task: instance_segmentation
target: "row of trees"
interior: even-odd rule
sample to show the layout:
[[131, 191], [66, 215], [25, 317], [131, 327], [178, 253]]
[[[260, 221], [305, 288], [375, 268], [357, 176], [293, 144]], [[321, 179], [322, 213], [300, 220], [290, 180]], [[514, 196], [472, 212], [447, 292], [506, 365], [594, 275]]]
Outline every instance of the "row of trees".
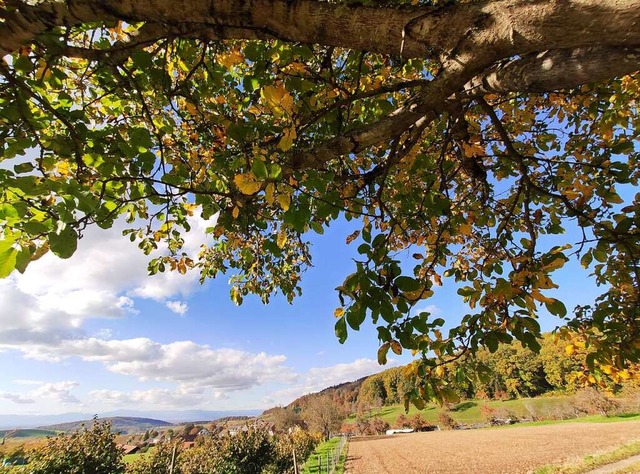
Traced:
[[160, 444], [145, 457], [127, 467], [126, 474], [200, 474], [221, 473], [236, 474], [274, 474], [294, 472], [294, 450], [298, 463], [307, 458], [313, 451], [320, 438], [301, 430], [296, 430], [289, 434], [269, 435], [266, 430], [254, 428], [239, 432], [233, 436], [226, 435], [221, 437], [205, 436], [193, 448], [182, 450], [176, 444]]
[[337, 432], [343, 419], [349, 413], [345, 406], [336, 402], [335, 398], [327, 393], [317, 396], [311, 396], [305, 397], [305, 402], [304, 407], [296, 406], [286, 407], [278, 407], [268, 411], [269, 417], [278, 431], [286, 432], [299, 427], [305, 428], [313, 432], [319, 433], [326, 439], [333, 433]]
[[[638, 383], [633, 367], [620, 371], [615, 371], [612, 367], [603, 366], [600, 373], [590, 373], [587, 360], [592, 352], [582, 345], [569, 345], [556, 339], [553, 334], [545, 334], [541, 340], [541, 350], [536, 352], [518, 342], [498, 345], [494, 352], [487, 349], [479, 350], [474, 357], [461, 360], [441, 368], [438, 374], [455, 393], [459, 398], [483, 398], [481, 399], [531, 397], [554, 391], [572, 393], [589, 383], [605, 390], [615, 392], [625, 386]], [[357, 399], [357, 406], [361, 411], [385, 405], [402, 403], [406, 395], [411, 393], [413, 386], [404, 375], [409, 369], [402, 367], [387, 370], [369, 377], [362, 383]], [[467, 376], [468, 372], [475, 375], [471, 377]]]
[[[195, 447], [183, 450], [179, 442], [159, 444], [145, 456], [127, 465], [123, 462], [123, 452], [116, 443], [116, 435], [112, 432], [110, 423], [97, 421], [89, 428], [84, 428], [70, 435], [61, 435], [49, 438], [45, 444], [26, 453], [29, 461], [28, 466], [11, 468], [11, 474], [25, 473], [36, 474], [207, 474], [215, 473], [236, 474], [285, 474], [294, 472], [294, 450], [299, 463], [312, 453], [321, 437], [301, 430], [296, 430], [289, 434], [270, 435], [265, 429], [251, 428], [233, 435], [200, 437]], [[0, 473], [6, 472], [0, 466]]]

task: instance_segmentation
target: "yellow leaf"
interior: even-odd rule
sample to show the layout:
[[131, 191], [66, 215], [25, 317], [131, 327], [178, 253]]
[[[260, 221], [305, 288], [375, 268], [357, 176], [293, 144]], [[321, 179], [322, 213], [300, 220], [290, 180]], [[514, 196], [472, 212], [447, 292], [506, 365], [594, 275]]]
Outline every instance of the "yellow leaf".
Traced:
[[278, 233], [277, 238], [277, 246], [281, 249], [283, 248], [287, 241], [287, 236], [286, 231], [282, 230]]
[[270, 206], [274, 203], [274, 195], [275, 187], [273, 183], [268, 183], [265, 189], [265, 199]]
[[295, 128], [291, 127], [284, 130], [283, 135], [278, 144], [278, 148], [282, 150], [282, 151], [286, 151], [290, 149], [293, 145], [295, 139], [297, 135], [296, 134]]
[[185, 203], [187, 204], [183, 204], [183, 207], [186, 212], [189, 216], [193, 216], [195, 210], [197, 209], [198, 205], [191, 203]]
[[431, 297], [435, 293], [431, 290], [425, 289], [419, 289], [414, 291], [408, 292], [403, 292], [403, 295], [408, 299], [412, 301], [415, 301], [419, 299], [427, 299]]
[[228, 69], [235, 65], [244, 62], [244, 55], [239, 52], [234, 50], [235, 51], [230, 51], [226, 53], [218, 54], [216, 57], [217, 61], [226, 68]]
[[278, 83], [280, 84], [265, 86], [262, 90], [262, 95], [267, 105], [275, 115], [281, 115], [282, 111], [291, 114], [294, 112], [294, 103], [293, 98], [287, 91], [283, 83]]
[[575, 352], [575, 346], [572, 344], [565, 346], [565, 351], [568, 356], [573, 355]]
[[618, 374], [620, 378], [627, 380], [631, 378], [631, 376], [630, 372], [626, 369], [619, 371]]
[[556, 302], [556, 300], [552, 298], [549, 298], [543, 295], [537, 290], [532, 290], [531, 292], [531, 296], [536, 300], [543, 303], [547, 303], [552, 304]]
[[556, 258], [544, 268], [548, 271], [552, 271], [560, 268], [564, 266], [565, 262], [565, 259], [561, 258]]
[[237, 219], [239, 215], [239, 208], [236, 206], [235, 206], [232, 211], [232, 215], [234, 219]]
[[445, 373], [445, 368], [442, 366], [438, 366], [435, 371], [437, 376], [440, 377], [442, 377]]
[[469, 158], [479, 156], [485, 155], [485, 150], [484, 146], [478, 143], [466, 143], [465, 141], [462, 145], [465, 157]]
[[235, 176], [234, 181], [236, 185], [241, 192], [246, 195], [252, 195], [258, 192], [261, 188], [261, 183], [257, 179], [252, 173], [244, 173]]
[[391, 341], [390, 346], [392, 351], [397, 355], [401, 355], [402, 353], [402, 347], [399, 342], [395, 341]]
[[467, 223], [461, 225], [458, 229], [459, 234], [464, 235], [470, 235], [471, 233], [472, 228], [471, 224]]
[[186, 102], [186, 108], [190, 115], [194, 116], [197, 114], [197, 110], [196, 106], [192, 103], [190, 102]]
[[334, 316], [337, 318], [339, 318], [343, 316], [344, 314], [344, 309], [340, 307], [334, 310]]
[[43, 59], [42, 58], [38, 60], [37, 65], [38, 66], [35, 73], [35, 77], [39, 80], [44, 80], [48, 79], [51, 75], [51, 71], [48, 66], [47, 62]]
[[277, 197], [277, 201], [281, 208], [285, 211], [287, 211], [290, 207], [291, 197], [289, 194], [283, 193], [284, 194], [279, 194]]

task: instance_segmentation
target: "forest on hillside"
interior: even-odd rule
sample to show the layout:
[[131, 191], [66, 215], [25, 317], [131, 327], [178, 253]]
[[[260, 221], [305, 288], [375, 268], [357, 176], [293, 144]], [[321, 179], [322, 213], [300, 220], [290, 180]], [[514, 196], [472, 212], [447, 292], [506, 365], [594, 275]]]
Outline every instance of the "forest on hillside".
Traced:
[[[511, 399], [523, 397], [533, 397], [548, 394], [571, 394], [587, 386], [597, 387], [599, 391], [611, 394], [618, 394], [625, 388], [633, 389], [639, 384], [637, 367], [633, 366], [623, 371], [612, 371], [603, 366], [601, 373], [593, 373], [589, 370], [587, 361], [591, 350], [583, 345], [568, 345], [550, 332], [542, 337], [540, 351], [536, 352], [516, 342], [498, 345], [493, 353], [488, 349], [482, 349], [473, 357], [458, 360], [435, 369], [436, 375], [447, 382], [444, 394], [450, 403], [463, 399]], [[364, 409], [402, 403], [414, 396], [415, 385], [410, 379], [414, 374], [415, 364], [411, 364], [401, 367], [395, 367], [356, 381], [328, 388], [316, 394], [308, 394], [293, 401], [288, 407], [296, 411], [303, 411], [310, 401], [319, 396], [328, 396], [346, 413], [355, 413]]]

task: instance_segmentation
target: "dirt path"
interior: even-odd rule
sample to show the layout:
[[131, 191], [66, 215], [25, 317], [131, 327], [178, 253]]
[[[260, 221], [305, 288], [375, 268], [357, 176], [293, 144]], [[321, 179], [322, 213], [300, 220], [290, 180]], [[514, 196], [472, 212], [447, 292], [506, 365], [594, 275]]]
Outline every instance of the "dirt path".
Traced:
[[590, 471], [585, 474], [610, 474], [615, 473], [631, 466], [637, 463], [640, 463], [640, 455], [636, 455], [631, 457], [612, 464], [607, 465], [597, 469]]
[[640, 438], [640, 421], [608, 423], [576, 423], [526, 427], [514, 427], [495, 429], [432, 432], [401, 435], [380, 439], [355, 441], [349, 443], [347, 474], [471, 473], [476, 474], [525, 473], [543, 465], [568, 461], [601, 451]]

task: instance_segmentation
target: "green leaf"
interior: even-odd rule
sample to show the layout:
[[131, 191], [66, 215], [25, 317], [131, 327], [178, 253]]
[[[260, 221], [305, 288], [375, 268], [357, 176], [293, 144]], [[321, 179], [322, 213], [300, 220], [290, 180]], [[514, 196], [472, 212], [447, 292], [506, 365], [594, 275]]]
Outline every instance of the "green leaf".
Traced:
[[268, 176], [267, 168], [265, 164], [259, 157], [255, 157], [252, 164], [252, 168], [251, 169], [255, 176], [262, 179], [266, 179]]
[[344, 317], [343, 317], [339, 319], [338, 320], [335, 325], [335, 334], [338, 339], [339, 343], [342, 344], [346, 341], [347, 337], [347, 330], [346, 321]]
[[359, 330], [360, 326], [364, 321], [366, 317], [366, 310], [363, 306], [359, 304], [355, 304], [349, 308], [346, 314], [347, 321], [350, 327], [355, 330]]
[[413, 397], [412, 400], [413, 403], [415, 407], [419, 410], [423, 410], [426, 406], [426, 405], [425, 401], [421, 398], [417, 397]]
[[15, 207], [8, 203], [0, 204], [0, 220], [13, 221], [19, 218], [19, 215]]
[[0, 240], [0, 278], [4, 278], [10, 275], [16, 266], [16, 258], [18, 253], [17, 249], [13, 247], [15, 240], [11, 239]]
[[14, 171], [19, 174], [22, 174], [31, 172], [35, 168], [33, 164], [29, 162], [25, 162], [27, 163], [21, 163], [14, 166]]
[[58, 233], [52, 232], [48, 234], [51, 251], [57, 256], [64, 259], [71, 257], [75, 252], [77, 248], [77, 244], [78, 236], [74, 229], [69, 226], [67, 226]]
[[248, 77], [248, 76], [243, 79], [243, 86], [247, 92], [252, 92], [260, 88], [260, 83], [258, 79], [254, 77]]
[[388, 328], [387, 328], [383, 326], [379, 326], [378, 328], [377, 326], [378, 336], [379, 340], [383, 341], [387, 341], [391, 340], [392, 336], [391, 333]]
[[491, 353], [495, 353], [498, 348], [499, 344], [499, 340], [495, 333], [490, 333], [485, 336], [484, 342], [487, 347]]
[[384, 366], [387, 362], [387, 354], [390, 348], [390, 346], [389, 342], [386, 342], [382, 344], [377, 353], [377, 359], [379, 364]]
[[563, 302], [560, 301], [556, 299], [553, 303], [545, 303], [545, 305], [548, 311], [552, 314], [556, 316], [562, 317], [566, 316], [567, 312], [567, 310]]
[[418, 291], [421, 287], [421, 283], [417, 280], [413, 278], [406, 276], [400, 276], [395, 279], [395, 283], [399, 290], [406, 292]]

